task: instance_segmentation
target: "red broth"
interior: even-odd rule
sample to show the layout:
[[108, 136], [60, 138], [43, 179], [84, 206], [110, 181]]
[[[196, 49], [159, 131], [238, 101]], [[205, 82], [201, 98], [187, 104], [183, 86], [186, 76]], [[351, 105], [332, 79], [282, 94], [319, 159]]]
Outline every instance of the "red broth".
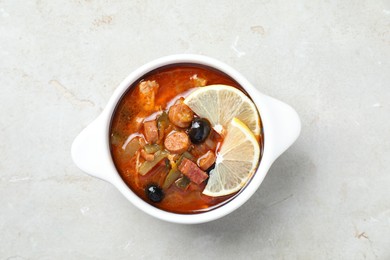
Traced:
[[[151, 201], [145, 190], [152, 184], [159, 187], [163, 187], [166, 181], [167, 175], [173, 167], [167, 158], [162, 160], [143, 176], [139, 172], [140, 164], [147, 160], [140, 155], [143, 145], [147, 144], [143, 123], [160, 117], [163, 111], [167, 111], [179, 98], [185, 96], [200, 85], [226, 84], [237, 88], [245, 93], [238, 83], [225, 74], [211, 68], [190, 64], [177, 64], [158, 69], [147, 74], [129, 88], [118, 104], [111, 122], [110, 137], [110, 144], [113, 160], [117, 170], [129, 188], [145, 201], [158, 208], [171, 212], [187, 214], [203, 212], [219, 206], [233, 198], [236, 194], [218, 197], [211, 197], [201, 194], [208, 180], [198, 184], [187, 181], [185, 189], [176, 183], [162, 189], [163, 199], [158, 202]], [[140, 88], [141, 82], [155, 82], [159, 85], [153, 97], [144, 96]], [[196, 159], [201, 155], [202, 146], [191, 144], [187, 151]], [[219, 144], [223, 141], [218, 134], [210, 134], [212, 141]], [[128, 148], [133, 144], [131, 140], [138, 140], [132, 150]], [[165, 128], [165, 132], [177, 129], [175, 125], [169, 130]], [[262, 147], [263, 139], [258, 137], [261, 149]], [[164, 150], [164, 145], [160, 145]]]

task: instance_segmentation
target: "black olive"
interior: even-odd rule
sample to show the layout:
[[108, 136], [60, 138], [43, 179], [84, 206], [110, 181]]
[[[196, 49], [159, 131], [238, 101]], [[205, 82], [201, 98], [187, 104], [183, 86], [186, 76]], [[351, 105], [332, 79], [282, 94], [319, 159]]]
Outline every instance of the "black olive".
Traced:
[[189, 135], [190, 139], [193, 144], [199, 144], [205, 141], [206, 139], [209, 135], [211, 130], [211, 126], [209, 121], [207, 119], [203, 118], [194, 118], [190, 129], [189, 131]]
[[162, 190], [159, 186], [155, 185], [148, 185], [145, 190], [147, 197], [153, 202], [159, 202], [163, 200], [164, 194]]

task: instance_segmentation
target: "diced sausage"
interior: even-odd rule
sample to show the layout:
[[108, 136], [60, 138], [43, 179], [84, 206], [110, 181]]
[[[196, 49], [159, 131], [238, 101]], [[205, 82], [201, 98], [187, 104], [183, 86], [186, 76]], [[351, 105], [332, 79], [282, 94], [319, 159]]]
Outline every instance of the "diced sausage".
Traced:
[[193, 182], [197, 184], [200, 184], [208, 178], [208, 175], [198, 167], [195, 163], [190, 160], [184, 157], [178, 169]]
[[155, 120], [151, 121], [149, 121], [144, 123], [144, 132], [146, 140], [149, 143], [155, 143], [158, 139], [158, 132], [157, 125]]
[[194, 115], [193, 111], [185, 104], [183, 103], [179, 103], [170, 107], [168, 115], [170, 122], [171, 122], [175, 125], [182, 128], [186, 128], [189, 127], [193, 119]]
[[141, 149], [141, 156], [147, 161], [153, 161], [154, 159], [154, 154], [150, 154], [146, 153], [147, 152], [143, 149]]
[[190, 142], [189, 138], [187, 134], [183, 132], [174, 132], [166, 137], [164, 143], [165, 147], [169, 152], [179, 154], [177, 153], [182, 153], [186, 151], [189, 147], [190, 146]]
[[201, 157], [199, 158], [197, 162], [200, 168], [205, 171], [208, 169], [215, 163], [216, 157], [215, 153], [213, 151], [209, 150], [208, 152]]

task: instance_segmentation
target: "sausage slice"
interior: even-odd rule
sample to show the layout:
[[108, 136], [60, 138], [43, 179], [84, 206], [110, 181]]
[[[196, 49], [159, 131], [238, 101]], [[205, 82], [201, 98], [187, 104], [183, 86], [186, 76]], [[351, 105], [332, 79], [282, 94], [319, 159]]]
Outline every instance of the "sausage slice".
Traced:
[[185, 104], [183, 103], [179, 103], [170, 107], [168, 115], [170, 122], [171, 122], [175, 125], [182, 128], [186, 128], [189, 127], [193, 119], [194, 115], [193, 111]]
[[183, 132], [174, 132], [166, 137], [164, 143], [165, 147], [169, 152], [177, 154], [185, 152], [189, 147], [190, 145], [190, 140], [187, 134]]

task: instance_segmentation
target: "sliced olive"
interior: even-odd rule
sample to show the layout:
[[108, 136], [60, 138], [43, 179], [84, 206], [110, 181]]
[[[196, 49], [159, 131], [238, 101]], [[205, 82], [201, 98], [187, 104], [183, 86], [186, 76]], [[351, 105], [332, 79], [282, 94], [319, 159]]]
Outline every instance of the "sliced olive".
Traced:
[[147, 197], [153, 202], [159, 202], [163, 200], [164, 194], [162, 190], [159, 186], [155, 185], [148, 185], [145, 190]]
[[209, 121], [207, 119], [203, 118], [197, 118], [193, 119], [191, 127], [189, 131], [189, 135], [190, 139], [193, 144], [199, 144], [205, 141], [206, 139], [209, 135], [211, 130], [211, 126]]

